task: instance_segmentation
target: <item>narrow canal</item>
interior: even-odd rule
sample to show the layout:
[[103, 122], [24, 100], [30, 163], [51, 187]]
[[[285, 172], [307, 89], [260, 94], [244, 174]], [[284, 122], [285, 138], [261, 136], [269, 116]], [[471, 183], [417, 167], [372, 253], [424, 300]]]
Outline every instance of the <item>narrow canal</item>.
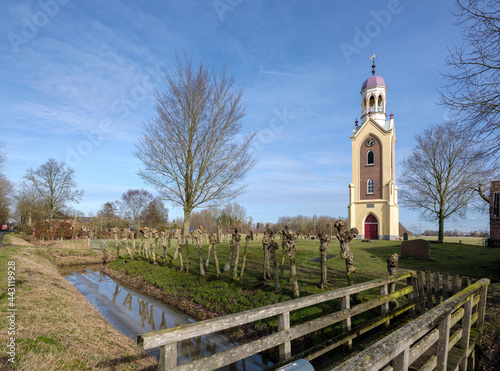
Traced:
[[[99, 265], [90, 269], [78, 270], [60, 270], [66, 279], [85, 296], [88, 301], [118, 330], [136, 341], [137, 335], [145, 333], [169, 328], [194, 322], [195, 320], [166, 305], [127, 288], [119, 284], [99, 270]], [[196, 359], [229, 349], [237, 344], [223, 335], [214, 334], [190, 339], [179, 344], [178, 353], [178, 365], [184, 364]], [[261, 356], [255, 355], [220, 370], [262, 370], [272, 365], [269, 361], [264, 360]], [[146, 352], [159, 359], [159, 348]]]

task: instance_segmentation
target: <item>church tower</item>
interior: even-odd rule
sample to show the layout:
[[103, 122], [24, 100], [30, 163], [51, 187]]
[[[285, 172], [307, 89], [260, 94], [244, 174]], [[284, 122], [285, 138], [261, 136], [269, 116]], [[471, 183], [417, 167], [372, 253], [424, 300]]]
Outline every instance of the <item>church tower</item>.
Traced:
[[386, 93], [388, 89], [383, 78], [375, 74], [375, 60], [372, 67], [372, 75], [363, 84], [361, 88], [361, 114], [360, 123], [356, 118], [354, 130], [351, 137], [352, 145], [352, 182], [349, 186], [348, 228], [356, 227], [359, 233], [357, 238], [368, 239], [399, 239], [399, 211], [397, 195], [398, 188], [395, 184], [395, 144], [396, 140], [393, 113], [387, 121]]

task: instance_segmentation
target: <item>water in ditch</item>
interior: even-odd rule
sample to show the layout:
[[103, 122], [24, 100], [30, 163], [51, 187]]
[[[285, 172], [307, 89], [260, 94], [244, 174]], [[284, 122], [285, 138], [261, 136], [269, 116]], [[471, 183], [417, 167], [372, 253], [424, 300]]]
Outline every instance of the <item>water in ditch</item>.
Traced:
[[[122, 333], [130, 337], [135, 341], [138, 335], [153, 331], [161, 330], [194, 322], [195, 320], [166, 305], [127, 288], [117, 283], [112, 279], [100, 271], [97, 266], [90, 269], [61, 272], [69, 282], [82, 293], [93, 306], [117, 329]], [[184, 364], [202, 357], [211, 355], [234, 347], [237, 343], [228, 339], [225, 335], [213, 334], [182, 341], [178, 345], [178, 365]], [[270, 361], [265, 360], [258, 354], [221, 369], [226, 370], [262, 370], [272, 365]], [[146, 351], [151, 355], [159, 359], [159, 348]]]

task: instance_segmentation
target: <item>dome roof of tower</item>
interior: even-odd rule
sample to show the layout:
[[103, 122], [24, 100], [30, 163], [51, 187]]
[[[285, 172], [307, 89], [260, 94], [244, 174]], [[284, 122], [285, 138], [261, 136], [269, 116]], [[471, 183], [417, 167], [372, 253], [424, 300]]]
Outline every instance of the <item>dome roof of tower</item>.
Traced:
[[366, 88], [378, 85], [381, 85], [386, 86], [384, 79], [380, 76], [372, 75], [374, 76], [370, 76], [363, 84], [361, 90], [362, 91]]

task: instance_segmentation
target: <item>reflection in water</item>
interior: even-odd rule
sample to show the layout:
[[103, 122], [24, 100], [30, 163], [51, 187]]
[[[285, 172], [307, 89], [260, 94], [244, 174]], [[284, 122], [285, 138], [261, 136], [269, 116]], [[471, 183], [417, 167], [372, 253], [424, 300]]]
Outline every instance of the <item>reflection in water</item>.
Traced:
[[[159, 302], [144, 296], [118, 284], [102, 272], [88, 270], [83, 273], [72, 273], [66, 277], [87, 299], [112, 325], [124, 334], [136, 340], [137, 335], [153, 331], [166, 329], [196, 321]], [[229, 349], [236, 344], [226, 337], [217, 334], [213, 334], [186, 340], [178, 344], [178, 364], [185, 364], [192, 360], [207, 356]], [[224, 368], [226, 370], [261, 370], [273, 364], [256, 355]], [[159, 348], [146, 352], [159, 358]]]

